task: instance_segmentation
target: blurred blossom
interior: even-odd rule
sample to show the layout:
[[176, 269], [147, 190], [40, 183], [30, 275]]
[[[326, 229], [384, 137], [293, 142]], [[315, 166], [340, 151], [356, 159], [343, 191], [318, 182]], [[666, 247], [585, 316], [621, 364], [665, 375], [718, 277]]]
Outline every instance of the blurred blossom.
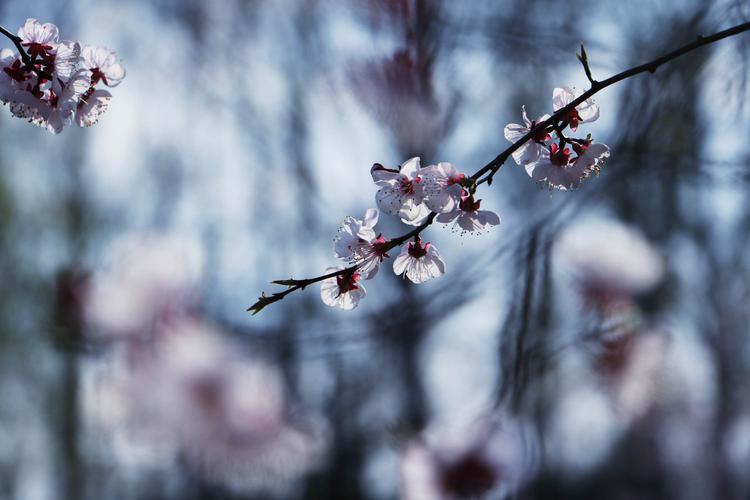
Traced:
[[658, 400], [665, 389], [668, 351], [671, 340], [666, 335], [654, 332], [643, 332], [623, 339], [610, 345], [608, 351], [598, 358], [599, 367], [605, 368], [610, 394], [616, 414], [626, 424], [639, 420]]
[[193, 242], [167, 236], [152, 236], [125, 242], [114, 249], [111, 268], [95, 276], [86, 296], [85, 314], [94, 336], [102, 338], [147, 337], [153, 334], [157, 326], [172, 318], [181, 316], [190, 304], [191, 295], [200, 278], [201, 272], [201, 257], [197, 246]]
[[133, 461], [132, 449], [140, 450], [140, 458], [154, 464], [168, 457], [201, 474], [207, 481], [238, 489], [271, 487], [298, 477], [320, 463], [325, 449], [325, 430], [321, 423], [311, 417], [292, 416], [279, 373], [267, 363], [249, 356], [219, 332], [195, 320], [185, 320], [170, 325], [154, 343], [150, 351], [140, 351], [137, 361], [125, 369], [121, 365], [94, 388], [90, 405], [95, 418], [126, 446], [118, 449], [126, 454], [124, 460]]
[[429, 500], [475, 498], [488, 498], [515, 492], [536, 470], [537, 451], [535, 443], [526, 427], [505, 417], [495, 417], [450, 428], [430, 428], [404, 449], [401, 461], [401, 483], [402, 497], [406, 500]]
[[576, 224], [568, 228], [560, 235], [554, 249], [558, 263], [569, 274], [587, 306], [598, 308], [601, 312], [608, 312], [631, 300], [636, 296], [649, 291], [658, 285], [664, 275], [664, 263], [658, 251], [636, 230], [613, 220], [596, 220]]

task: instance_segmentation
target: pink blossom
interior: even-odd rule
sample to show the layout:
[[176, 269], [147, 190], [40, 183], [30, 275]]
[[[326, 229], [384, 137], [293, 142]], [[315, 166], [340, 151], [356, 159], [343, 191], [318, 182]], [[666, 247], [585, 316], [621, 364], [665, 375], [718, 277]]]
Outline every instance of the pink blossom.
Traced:
[[[571, 130], [575, 131], [579, 124], [592, 122], [598, 119], [599, 115], [599, 108], [592, 98], [590, 98], [569, 111], [563, 119], [570, 126]], [[584, 92], [574, 87], [562, 87], [553, 89], [553, 108], [555, 112], [563, 108], [582, 95]]]
[[401, 459], [401, 499], [406, 500], [450, 500], [462, 498], [495, 498], [514, 493], [536, 469], [536, 449], [526, 429], [514, 422], [503, 418], [496, 417], [463, 425], [447, 428], [430, 428], [419, 438], [406, 447]]
[[477, 233], [485, 230], [492, 226], [500, 224], [500, 219], [498, 215], [492, 211], [480, 210], [481, 200], [475, 201], [473, 195], [469, 195], [464, 189], [461, 196], [461, 200], [459, 204], [452, 212], [439, 214], [436, 219], [438, 222], [447, 223], [453, 222], [454, 226], [458, 226], [463, 233]]
[[[327, 305], [333, 307], [338, 307], [344, 310], [351, 310], [357, 307], [360, 300], [366, 296], [366, 291], [363, 285], [359, 282], [362, 276], [359, 272], [341, 274], [327, 279], [321, 282], [321, 299]], [[326, 274], [345, 269], [339, 266], [326, 269]]]
[[[544, 145], [545, 141], [550, 141], [550, 136], [546, 130], [542, 130], [522, 145], [511, 154], [516, 163], [523, 166], [538, 160], [546, 146]], [[524, 106], [522, 106], [522, 111], [523, 125], [512, 123], [507, 125], [504, 130], [504, 137], [513, 144], [520, 140], [534, 128], [538, 124], [547, 120], [550, 116], [546, 114], [533, 121], [529, 120]]]
[[445, 213], [454, 210], [460, 202], [462, 189], [461, 184], [465, 177], [465, 174], [458, 172], [452, 164], [447, 162], [441, 162], [436, 165], [431, 165], [422, 169], [421, 173], [423, 177], [424, 191], [425, 195], [424, 202], [428, 209], [437, 213]]
[[342, 224], [334, 242], [334, 250], [336, 257], [351, 265], [359, 265], [358, 271], [367, 279], [374, 277], [378, 270], [379, 264], [387, 257], [386, 246], [388, 242], [382, 235], [375, 233], [374, 228], [378, 219], [378, 211], [374, 209], [367, 209], [363, 220], [359, 220], [352, 217], [347, 217]]
[[577, 188], [582, 180], [594, 174], [598, 174], [610, 155], [608, 146], [599, 143], [577, 144], [573, 146], [577, 156], [571, 157], [570, 149], [566, 147], [561, 149], [558, 144], [554, 143], [544, 149], [536, 162], [527, 164], [525, 168], [529, 176], [536, 181], [546, 183], [549, 187], [561, 190], [569, 190]]
[[18, 31], [17, 34], [22, 40], [21, 44], [26, 47], [28, 52], [31, 57], [42, 57], [51, 55], [57, 47], [59, 32], [57, 26], [51, 23], [47, 23], [41, 24], [37, 19], [29, 18]]
[[164, 334], [125, 365], [111, 364], [118, 371], [107, 373], [87, 396], [89, 412], [110, 434], [116, 445], [115, 450], [122, 459], [148, 463], [182, 462], [209, 481], [240, 489], [262, 489], [292, 480], [315, 468], [325, 451], [325, 428], [312, 415], [292, 418], [282, 378], [273, 366], [246, 353], [219, 331], [194, 320], [174, 322]]
[[388, 169], [379, 164], [375, 164], [370, 171], [375, 184], [382, 188], [376, 193], [376, 202], [380, 210], [390, 215], [398, 215], [405, 224], [418, 225], [424, 221], [431, 211], [423, 204], [424, 196], [424, 189], [419, 157], [415, 157], [408, 160], [401, 165], [399, 170]]
[[428, 242], [423, 245], [421, 240], [418, 236], [415, 241], [402, 246], [402, 250], [399, 256], [394, 259], [393, 268], [395, 274], [400, 275], [404, 275], [414, 283], [418, 284], [443, 275], [445, 271], [445, 264], [435, 246]]

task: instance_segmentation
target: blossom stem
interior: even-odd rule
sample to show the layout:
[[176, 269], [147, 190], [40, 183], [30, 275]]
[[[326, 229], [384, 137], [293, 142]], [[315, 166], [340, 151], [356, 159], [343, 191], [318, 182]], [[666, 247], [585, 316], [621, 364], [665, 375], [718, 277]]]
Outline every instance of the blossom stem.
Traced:
[[0, 33], [10, 39], [17, 49], [24, 64], [29, 70], [33, 71], [40, 77], [49, 80], [53, 79], [51, 75], [37, 68], [34, 64], [34, 62], [28, 54], [22, 44], [22, 39], [18, 36], [13, 34], [1, 25], [0, 28]]
[[[527, 134], [510, 146], [469, 178], [476, 186], [486, 183], [490, 185], [495, 174], [510, 156], [524, 144], [542, 131], [551, 127], [556, 131], [560, 131], [560, 122], [569, 111], [607, 87], [626, 79], [644, 72], [654, 73], [658, 67], [701, 47], [750, 30], [750, 21], [708, 36], [698, 36], [696, 40], [649, 62], [633, 67], [599, 82], [592, 78], [583, 46], [581, 46], [582, 53], [579, 57], [591, 85], [588, 90], [565, 106], [556, 111], [551, 117], [534, 125]], [[267, 296], [263, 293], [256, 303], [247, 309], [255, 314], [268, 305], [282, 299], [288, 294], [329, 278], [355, 272], [360, 265], [356, 265], [317, 277], [301, 280], [279, 280], [272, 283], [289, 286], [287, 290]], [[433, 211], [423, 223], [405, 234], [389, 241], [385, 251], [392, 249], [417, 236], [433, 223], [437, 214]], [[3, 34], [12, 39], [23, 55], [24, 54], [17, 37], [0, 28]]]

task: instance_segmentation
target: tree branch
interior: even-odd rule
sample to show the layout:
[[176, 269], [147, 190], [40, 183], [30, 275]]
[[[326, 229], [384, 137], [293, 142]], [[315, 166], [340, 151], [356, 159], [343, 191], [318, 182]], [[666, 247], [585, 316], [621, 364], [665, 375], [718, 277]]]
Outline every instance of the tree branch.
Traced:
[[[550, 118], [537, 124], [525, 135], [468, 178], [475, 182], [475, 187], [484, 183], [490, 185], [495, 174], [510, 156], [524, 144], [539, 132], [550, 127], [557, 131], [560, 121], [569, 111], [607, 87], [626, 79], [644, 72], [654, 73], [657, 68], [694, 50], [721, 40], [750, 30], [750, 21], [708, 36], [698, 36], [696, 40], [649, 62], [630, 68], [603, 81], [598, 82], [592, 78], [585, 49], [581, 43], [581, 54], [578, 55], [591, 86], [587, 91], [564, 107], [555, 112]], [[282, 299], [288, 294], [329, 278], [355, 272], [359, 265], [355, 265], [338, 271], [313, 278], [301, 280], [279, 280], [271, 283], [290, 286], [287, 290], [267, 296], [263, 293], [256, 303], [247, 309], [255, 314], [268, 305]], [[433, 223], [437, 214], [432, 212], [423, 224], [404, 234], [389, 241], [385, 251], [401, 245], [411, 238], [419, 236], [421, 232]], [[3, 34], [9, 35], [3, 28]]]

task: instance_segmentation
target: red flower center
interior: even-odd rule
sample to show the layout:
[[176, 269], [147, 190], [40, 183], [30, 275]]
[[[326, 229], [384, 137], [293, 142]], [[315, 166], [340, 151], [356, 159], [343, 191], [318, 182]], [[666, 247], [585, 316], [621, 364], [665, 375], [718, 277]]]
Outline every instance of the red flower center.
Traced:
[[360, 274], [355, 272], [351, 274], [343, 274], [336, 277], [340, 295], [359, 288], [356, 283], [361, 278]]
[[558, 145], [553, 143], [550, 147], [550, 162], [557, 166], [564, 167], [568, 165], [570, 161], [570, 150], [567, 148], [561, 150]]
[[423, 257], [427, 254], [429, 249], [430, 243], [426, 243], [423, 247], [421, 239], [417, 238], [416, 242], [410, 242], [408, 245], [408, 254], [412, 257], [418, 259]]
[[481, 199], [476, 201], [475, 202], [473, 194], [468, 196], [463, 196], [459, 204], [460, 209], [465, 212], [475, 212], [479, 210], [481, 203]]

